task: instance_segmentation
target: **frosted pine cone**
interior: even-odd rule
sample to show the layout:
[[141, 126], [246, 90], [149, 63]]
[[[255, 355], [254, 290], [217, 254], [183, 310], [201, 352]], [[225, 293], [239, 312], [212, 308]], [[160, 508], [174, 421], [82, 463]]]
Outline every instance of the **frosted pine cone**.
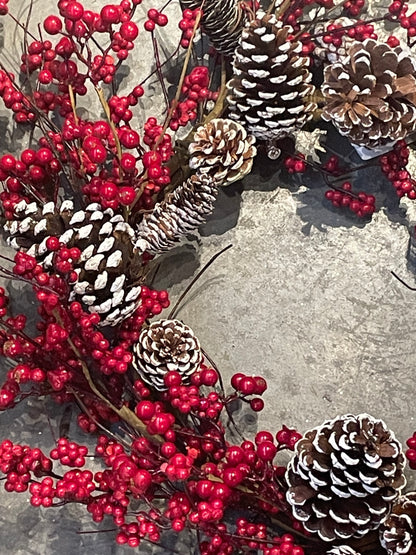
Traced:
[[228, 185], [241, 179], [251, 171], [253, 159], [256, 154], [255, 137], [247, 134], [243, 126], [231, 120], [218, 118], [211, 121], [197, 129], [192, 142], [189, 147], [190, 160], [189, 164], [192, 169], [196, 169], [200, 172], [209, 174], [215, 178], [219, 185]]
[[302, 45], [299, 41], [290, 39], [291, 27], [279, 27], [275, 16], [262, 14], [244, 29], [233, 63], [235, 76], [228, 83], [229, 92], [230, 118], [237, 120], [252, 134], [260, 139], [270, 141], [281, 138], [302, 127], [311, 117], [317, 105], [309, 99], [314, 91], [314, 86], [310, 83], [312, 76], [308, 68], [310, 59], [302, 54]]
[[326, 102], [322, 116], [326, 121], [332, 121], [342, 135], [347, 136], [351, 142], [357, 145], [372, 148], [404, 138], [408, 133], [416, 129], [416, 58], [406, 52], [399, 46], [392, 48], [385, 44], [368, 39], [363, 42], [354, 42], [348, 51], [348, 57], [325, 68], [322, 89]]
[[416, 520], [416, 493], [412, 492], [400, 497], [394, 505], [391, 513], [382, 525], [380, 529], [380, 542], [389, 555], [416, 555], [416, 532], [415, 528]]
[[150, 214], [146, 214], [138, 227], [136, 235], [137, 239], [136, 247], [141, 253], [145, 251], [154, 255], [159, 254], [170, 249], [184, 236], [197, 228], [204, 223], [206, 218], [213, 210], [218, 190], [216, 181], [209, 175], [196, 173], [166, 197], [161, 203], [157, 204]]
[[296, 445], [296, 454], [289, 463], [286, 478], [288, 485], [287, 498], [295, 517], [302, 522], [307, 531], [318, 533], [322, 540], [329, 541], [343, 540], [353, 537], [361, 537], [371, 530], [377, 529], [388, 514], [393, 503], [406, 481], [403, 473], [404, 459], [400, 444], [382, 421], [365, 414], [356, 416], [346, 415], [325, 422], [320, 426], [309, 431]]
[[340, 545], [342, 546], [337, 546], [332, 548], [328, 551], [327, 551], [326, 555], [360, 555], [360, 553], [350, 547], [345, 545]]
[[160, 391], [165, 390], [164, 377], [169, 371], [177, 371], [182, 375], [183, 384], [187, 382], [192, 374], [198, 369], [202, 360], [202, 354], [199, 341], [192, 330], [187, 326], [178, 320], [166, 320], [155, 321], [148, 327], [143, 329], [136, 344], [133, 348], [134, 352], [133, 365], [142, 380], [147, 384]]
[[47, 269], [52, 268], [54, 253], [47, 249], [47, 239], [52, 236], [58, 238], [60, 243], [70, 248], [77, 247], [81, 252], [80, 259], [74, 263], [74, 270], [78, 276], [77, 282], [71, 285], [70, 300], [77, 300], [83, 303], [91, 313], [95, 312], [101, 315], [101, 325], [115, 325], [132, 314], [139, 304], [141, 288], [138, 282], [140, 278], [141, 259], [134, 247], [134, 231], [124, 220], [121, 215], [115, 215], [111, 209], [103, 210], [99, 204], [91, 204], [84, 209], [74, 212], [73, 201], [64, 201], [57, 209], [52, 201], [40, 208], [36, 203], [27, 204], [24, 200], [15, 206], [16, 219], [5, 224], [5, 230], [9, 234], [8, 243], [17, 250], [24, 249]]
[[241, 0], [180, 0], [182, 9], [189, 9], [193, 10], [201, 8], [203, 12], [201, 23], [204, 31], [217, 51], [226, 55], [232, 56], [238, 43], [239, 38], [247, 21], [247, 15], [241, 7]]

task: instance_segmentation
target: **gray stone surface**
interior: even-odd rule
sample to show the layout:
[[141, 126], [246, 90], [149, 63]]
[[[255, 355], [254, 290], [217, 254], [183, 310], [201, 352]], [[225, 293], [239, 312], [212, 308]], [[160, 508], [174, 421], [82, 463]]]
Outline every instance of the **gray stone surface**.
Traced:
[[[229, 244], [234, 244], [202, 277], [183, 303], [179, 316], [195, 330], [205, 348], [217, 363], [227, 382], [235, 371], [265, 375], [270, 386], [265, 394], [266, 408], [257, 421], [243, 412], [237, 415], [238, 423], [249, 436], [259, 429], [278, 430], [283, 423], [303, 431], [336, 414], [366, 412], [384, 419], [402, 442], [416, 429], [414, 417], [414, 377], [416, 332], [412, 323], [416, 297], [391, 276], [390, 270], [394, 270], [413, 284], [413, 266], [406, 258], [409, 240], [409, 222], [416, 220], [411, 203], [399, 203], [377, 171], [368, 171], [361, 176], [357, 185], [377, 196], [380, 210], [368, 224], [331, 208], [323, 198], [325, 188], [317, 177], [299, 179], [298, 187], [286, 185], [273, 166], [260, 159], [253, 174], [244, 181], [221, 191], [215, 211], [201, 233], [163, 257], [157, 285], [169, 288], [172, 300], [176, 300], [198, 270], [214, 254]], [[78, 534], [95, 528], [82, 508], [73, 506], [43, 511], [31, 508], [26, 495], [4, 494], [0, 495], [0, 553], [23, 555], [88, 553], [115, 554], [130, 552], [114, 545], [112, 533]], [[47, 451], [53, 443], [62, 409], [49, 403], [50, 422], [43, 416], [45, 408], [41, 402], [30, 401], [24, 406], [0, 415], [0, 437], [39, 445]], [[16, 38], [6, 30], [9, 57], [17, 59]], [[26, 310], [30, 298], [17, 291], [14, 296]], [[37, 15], [48, 9], [48, 2], [34, 3]], [[147, 100], [143, 110], [164, 108]], [[126, 88], [135, 79], [132, 71], [126, 78]], [[22, 6], [22, 16], [28, 4], [9, 0]], [[152, 53], [137, 52], [142, 60]], [[177, 551], [190, 552], [182, 543]], [[70, 432], [82, 440], [73, 425]], [[105, 522], [100, 530], [111, 528], [111, 523]], [[93, 8], [101, 3], [90, 0], [89, 5]], [[160, 553], [168, 553], [171, 548], [161, 548]], [[156, 83], [154, 98], [159, 98]], [[167, 50], [175, 43], [166, 43]]]

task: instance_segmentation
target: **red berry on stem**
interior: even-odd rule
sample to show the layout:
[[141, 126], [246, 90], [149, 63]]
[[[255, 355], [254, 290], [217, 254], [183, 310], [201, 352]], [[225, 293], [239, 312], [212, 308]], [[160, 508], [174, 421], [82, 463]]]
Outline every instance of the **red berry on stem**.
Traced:
[[56, 16], [52, 15], [50, 15], [44, 20], [44, 24], [43, 25], [46, 32], [51, 35], [55, 35], [59, 33], [62, 29], [62, 22], [60, 18]]

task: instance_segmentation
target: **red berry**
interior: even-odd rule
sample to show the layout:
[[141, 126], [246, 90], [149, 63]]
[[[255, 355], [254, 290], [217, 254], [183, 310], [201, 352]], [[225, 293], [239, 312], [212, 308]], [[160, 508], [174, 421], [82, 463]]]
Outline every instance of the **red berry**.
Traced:
[[44, 21], [43, 25], [46, 32], [50, 35], [55, 35], [59, 33], [62, 29], [62, 22], [60, 18], [56, 16], [52, 15], [49, 15]]
[[139, 32], [137, 26], [134, 22], [130, 21], [123, 22], [120, 28], [120, 33], [124, 40], [129, 41], [134, 41], [137, 37]]

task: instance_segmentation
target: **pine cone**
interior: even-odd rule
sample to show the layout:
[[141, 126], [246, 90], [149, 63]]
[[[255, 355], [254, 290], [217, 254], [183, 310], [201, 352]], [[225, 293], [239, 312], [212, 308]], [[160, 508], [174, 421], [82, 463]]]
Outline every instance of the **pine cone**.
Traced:
[[385, 44], [368, 39], [363, 42], [354, 42], [348, 51], [348, 57], [342, 61], [325, 67], [322, 89], [326, 102], [322, 116], [327, 121], [332, 121], [342, 135], [346, 135], [353, 144], [372, 148], [401, 139], [416, 128], [416, 58], [407, 53], [399, 46], [392, 48]]
[[253, 159], [256, 154], [255, 137], [247, 134], [243, 126], [238, 123], [228, 119], [214, 119], [205, 125], [199, 127], [196, 131], [192, 142], [189, 146], [190, 159], [189, 164], [190, 168], [195, 169], [213, 176], [219, 185], [228, 185], [241, 179], [251, 171]]
[[342, 546], [336, 546], [332, 548], [328, 551], [327, 550], [326, 555], [359, 555], [361, 554], [349, 546], [345, 545], [340, 545]]
[[218, 192], [216, 180], [209, 175], [197, 173], [190, 178], [166, 197], [162, 202], [157, 204], [150, 214], [146, 214], [138, 226], [136, 248], [142, 252], [146, 251], [154, 256], [170, 249], [185, 235], [196, 229], [205, 222], [206, 217], [213, 211], [214, 203]]
[[415, 527], [416, 521], [416, 492], [412, 492], [400, 497], [393, 506], [391, 513], [382, 525], [380, 529], [380, 542], [389, 555], [416, 555], [416, 531]]
[[77, 300], [83, 303], [91, 313], [96, 312], [102, 316], [101, 325], [115, 325], [132, 314], [139, 304], [141, 287], [137, 283], [140, 278], [141, 259], [134, 249], [134, 231], [124, 220], [121, 215], [115, 215], [111, 209], [103, 210], [99, 204], [91, 204], [84, 209], [74, 212], [73, 201], [64, 201], [58, 209], [51, 201], [41, 208], [35, 203], [28, 204], [22, 200], [15, 208], [16, 219], [5, 224], [5, 229], [10, 235], [7, 242], [17, 250], [24, 249], [47, 269], [52, 267], [54, 253], [48, 250], [46, 244], [48, 237], [55, 236], [63, 244], [69, 248], [76, 247], [81, 250], [81, 257], [74, 265], [74, 269], [78, 276], [78, 281], [72, 285], [69, 301]]
[[228, 98], [230, 106], [230, 118], [237, 120], [252, 134], [263, 140], [279, 139], [302, 127], [311, 117], [317, 105], [308, 98], [314, 93], [314, 86], [310, 83], [312, 76], [308, 68], [310, 59], [302, 54], [302, 45], [299, 41], [290, 39], [291, 28], [287, 26], [279, 27], [275, 15], [266, 15], [262, 12], [244, 30], [233, 61], [234, 76], [227, 85], [230, 91]]
[[353, 537], [361, 537], [371, 530], [377, 529], [388, 514], [392, 503], [397, 497], [405, 482], [403, 471], [404, 459], [400, 445], [392, 432], [387, 429], [385, 423], [365, 414], [356, 416], [346, 415], [325, 422], [320, 426], [309, 431], [296, 445], [296, 454], [289, 463], [286, 478], [288, 485], [287, 500], [292, 507], [293, 515], [304, 524], [305, 530], [318, 533], [322, 540], [329, 541], [343, 540]]
[[199, 341], [190, 328], [178, 320], [170, 320], [166, 319], [151, 323], [149, 327], [143, 329], [136, 344], [133, 348], [134, 352], [133, 365], [144, 382], [160, 391], [165, 390], [164, 375], [170, 371], [176, 371], [181, 374], [183, 383], [188, 382], [190, 377], [198, 368], [202, 360], [202, 354]]
[[238, 40], [247, 21], [247, 15], [241, 7], [241, 0], [180, 0], [182, 9], [189, 9], [193, 10], [201, 8], [203, 13], [201, 20], [203, 30], [209, 38], [212, 44], [217, 51], [226, 55], [232, 56], [238, 44]]

